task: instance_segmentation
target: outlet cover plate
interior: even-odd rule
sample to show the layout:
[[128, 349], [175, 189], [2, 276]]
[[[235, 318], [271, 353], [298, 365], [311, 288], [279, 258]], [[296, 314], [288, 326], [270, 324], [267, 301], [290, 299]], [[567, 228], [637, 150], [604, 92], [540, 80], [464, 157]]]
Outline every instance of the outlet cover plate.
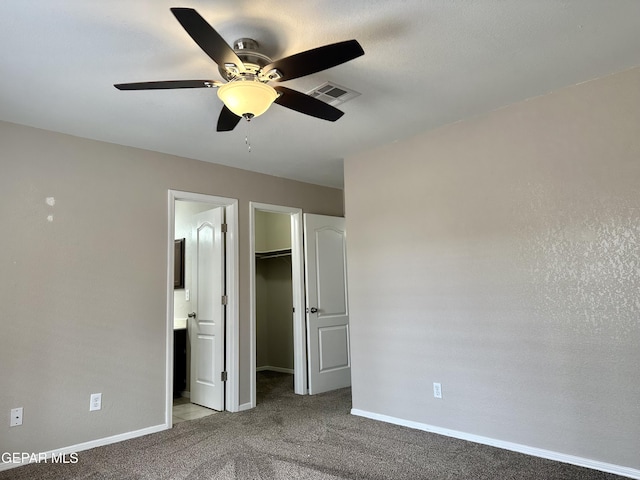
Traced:
[[10, 416], [10, 427], [13, 427], [22, 425], [23, 421], [23, 407], [19, 407], [17, 408], [11, 409]]
[[101, 409], [101, 393], [93, 393], [95, 394], [91, 394], [90, 401], [90, 411], [102, 410]]
[[434, 398], [442, 399], [442, 390], [441, 383], [435, 382], [433, 384], [433, 390]]

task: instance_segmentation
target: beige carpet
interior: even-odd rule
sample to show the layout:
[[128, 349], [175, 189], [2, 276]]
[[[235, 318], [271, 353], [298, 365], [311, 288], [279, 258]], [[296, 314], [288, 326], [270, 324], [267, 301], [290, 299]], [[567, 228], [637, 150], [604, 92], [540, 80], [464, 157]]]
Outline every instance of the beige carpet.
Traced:
[[221, 413], [200, 419], [179, 423], [171, 430], [79, 453], [79, 463], [66, 465], [34, 464], [0, 473], [0, 480], [99, 479], [337, 479], [480, 479], [609, 480], [621, 477], [406, 428], [382, 423], [350, 415], [350, 388], [314, 396], [298, 396], [293, 394], [293, 381], [290, 375], [262, 371], [258, 376], [258, 406], [254, 410], [235, 414]]

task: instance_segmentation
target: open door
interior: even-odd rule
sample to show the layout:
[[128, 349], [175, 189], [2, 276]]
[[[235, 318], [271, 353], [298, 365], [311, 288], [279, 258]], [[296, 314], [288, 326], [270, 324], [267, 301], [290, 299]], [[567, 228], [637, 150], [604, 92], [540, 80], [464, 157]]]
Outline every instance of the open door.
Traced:
[[309, 378], [309, 394], [315, 394], [350, 386], [351, 382], [350, 369], [349, 325], [346, 261], [346, 236], [344, 218], [318, 215], [304, 214], [304, 233], [306, 276], [307, 331]]
[[189, 315], [189, 331], [191, 350], [191, 402], [216, 410], [224, 410], [224, 381], [223, 377], [225, 354], [224, 350], [225, 332], [225, 303], [223, 299], [225, 279], [225, 237], [222, 226], [224, 222], [224, 207], [219, 207], [194, 215], [193, 231], [194, 245], [192, 286], [193, 304], [196, 310]]

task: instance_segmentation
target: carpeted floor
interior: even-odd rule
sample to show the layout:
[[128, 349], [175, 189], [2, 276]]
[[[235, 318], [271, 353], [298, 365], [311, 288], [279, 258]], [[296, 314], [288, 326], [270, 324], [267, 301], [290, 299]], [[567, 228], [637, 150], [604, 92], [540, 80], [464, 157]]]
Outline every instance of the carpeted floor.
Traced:
[[0, 473], [0, 480], [98, 479], [192, 479], [433, 479], [481, 479], [608, 480], [624, 478], [612, 475], [464, 441], [383, 423], [350, 415], [350, 388], [314, 396], [298, 396], [293, 393], [293, 376], [270, 372], [260, 372], [258, 376], [258, 406], [253, 410], [240, 413], [221, 413], [197, 420], [178, 423], [173, 429], [116, 444], [78, 453], [79, 463], [66, 465], [34, 464]]

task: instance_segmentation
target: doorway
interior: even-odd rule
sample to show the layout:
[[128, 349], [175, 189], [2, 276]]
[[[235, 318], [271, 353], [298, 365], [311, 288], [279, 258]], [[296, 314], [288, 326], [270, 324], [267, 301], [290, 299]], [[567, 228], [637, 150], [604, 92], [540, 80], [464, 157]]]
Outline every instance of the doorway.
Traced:
[[[177, 221], [175, 212], [186, 211], [192, 214], [205, 211], [221, 211], [226, 219], [226, 241], [223, 246], [225, 261], [224, 272], [220, 272], [222, 286], [226, 299], [224, 332], [221, 336], [221, 346], [224, 351], [218, 365], [223, 363], [227, 378], [224, 387], [224, 410], [234, 412], [239, 410], [239, 352], [238, 267], [238, 200], [194, 193], [170, 190], [168, 202], [167, 296], [166, 335], [166, 403], [165, 420], [167, 428], [171, 428], [174, 391], [174, 327], [181, 322], [185, 322], [187, 314], [192, 312], [189, 302], [192, 294], [190, 281], [186, 281], [184, 287], [176, 289], [175, 274], [176, 236], [188, 236], [183, 220]], [[176, 311], [181, 311], [177, 317]]]
[[[259, 301], [257, 297], [261, 290], [258, 277], [259, 269], [263, 269], [268, 274], [285, 277], [291, 273], [287, 285], [291, 285], [290, 295], [286, 294], [285, 308], [290, 308], [287, 320], [287, 312], [282, 312], [285, 324], [290, 318], [290, 325], [281, 324], [279, 328], [289, 332], [282, 336], [288, 340], [283, 349], [292, 353], [294, 381], [294, 393], [299, 394], [307, 394], [307, 362], [306, 347], [305, 304], [303, 282], [304, 275], [302, 231], [302, 209], [251, 202], [250, 207], [250, 292], [251, 304], [250, 313], [251, 319], [250, 328], [251, 348], [250, 361], [252, 366], [251, 373], [251, 408], [256, 407], [256, 389], [257, 351], [257, 340], [263, 336], [257, 329], [259, 325]], [[268, 218], [277, 224], [284, 224], [284, 235], [272, 232], [271, 239], [276, 238], [275, 243], [264, 239], [264, 232], [260, 232]], [[285, 371], [290, 370], [286, 367], [280, 367]]]

